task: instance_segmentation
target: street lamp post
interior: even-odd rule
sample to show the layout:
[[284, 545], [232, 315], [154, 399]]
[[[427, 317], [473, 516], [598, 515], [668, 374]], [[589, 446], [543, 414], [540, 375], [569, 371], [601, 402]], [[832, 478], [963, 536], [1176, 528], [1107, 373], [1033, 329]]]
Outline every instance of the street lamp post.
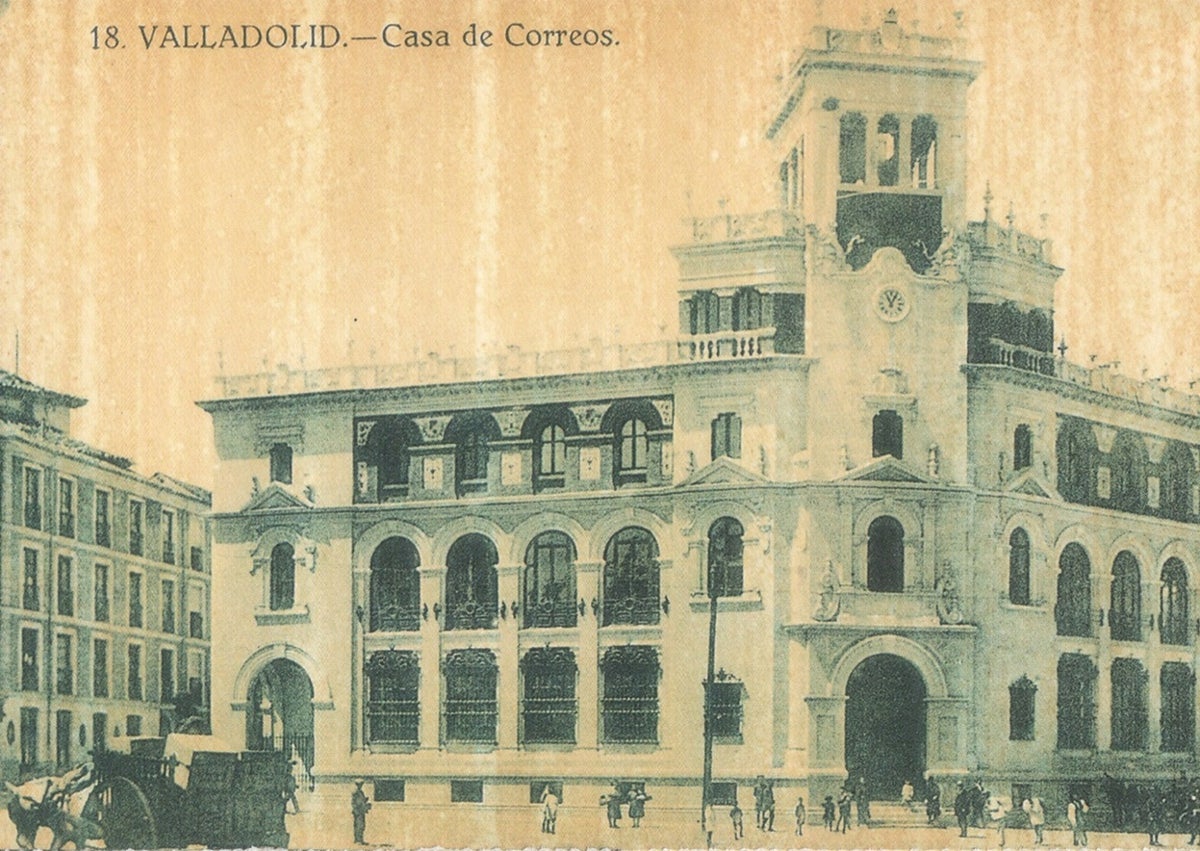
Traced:
[[711, 793], [710, 789], [712, 777], [713, 747], [712, 688], [714, 677], [718, 596], [719, 588], [713, 572], [712, 557], [711, 550], [708, 576], [709, 620], [707, 666], [706, 678], [704, 682], [703, 767], [701, 806], [701, 821], [703, 830], [709, 831], [713, 826], [706, 824]]

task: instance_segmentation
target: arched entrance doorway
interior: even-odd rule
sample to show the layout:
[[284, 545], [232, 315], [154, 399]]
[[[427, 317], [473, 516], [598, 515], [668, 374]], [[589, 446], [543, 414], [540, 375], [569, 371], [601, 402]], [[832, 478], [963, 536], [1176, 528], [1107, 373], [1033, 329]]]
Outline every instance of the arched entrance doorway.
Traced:
[[275, 659], [269, 663], [254, 677], [248, 693], [246, 744], [248, 750], [269, 750], [283, 752], [291, 759], [297, 759], [302, 763], [305, 775], [311, 780], [311, 770], [314, 763], [313, 685], [308, 675], [301, 666], [287, 659]]
[[869, 657], [858, 664], [848, 678], [846, 689], [845, 726], [845, 755], [847, 772], [854, 778], [865, 777], [870, 797], [877, 800], [899, 799], [901, 787], [907, 778], [921, 792], [926, 755], [926, 685], [915, 665], [900, 657], [889, 653]]

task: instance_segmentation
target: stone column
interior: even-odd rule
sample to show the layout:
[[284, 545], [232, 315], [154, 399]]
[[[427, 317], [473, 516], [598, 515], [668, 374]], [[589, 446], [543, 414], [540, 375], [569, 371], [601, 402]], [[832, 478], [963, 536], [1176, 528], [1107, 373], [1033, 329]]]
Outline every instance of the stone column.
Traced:
[[600, 598], [599, 582], [602, 566], [602, 562], [576, 562], [577, 595], [585, 604], [584, 614], [578, 618], [579, 646], [577, 663], [579, 670], [577, 698], [578, 702], [577, 746], [581, 749], [597, 749], [600, 731], [599, 706], [599, 680], [598, 615], [593, 612], [591, 602]]
[[[440, 746], [441, 691], [442, 690], [440, 633], [445, 611], [440, 611], [443, 604], [443, 588], [446, 569], [444, 565], [418, 567], [423, 613], [427, 606], [428, 617], [423, 616], [420, 628], [421, 643], [420, 656], [420, 687], [419, 696], [420, 706], [419, 739], [421, 748], [437, 750]], [[435, 604], [439, 609], [441, 615], [435, 615]]]
[[518, 619], [511, 610], [513, 603], [519, 601], [518, 584], [522, 565], [518, 563], [497, 565], [499, 605], [504, 605], [507, 615], [499, 619], [498, 680], [497, 686], [498, 732], [498, 746], [502, 749], [516, 749], [518, 745], [519, 698]]

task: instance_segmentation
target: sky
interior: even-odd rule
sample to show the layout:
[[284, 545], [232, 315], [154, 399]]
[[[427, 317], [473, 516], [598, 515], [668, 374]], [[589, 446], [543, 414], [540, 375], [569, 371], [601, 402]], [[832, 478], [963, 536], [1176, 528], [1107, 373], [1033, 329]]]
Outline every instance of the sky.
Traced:
[[[773, 207], [777, 157], [764, 135], [784, 72], [818, 20], [836, 26], [875, 26], [893, 4], [905, 29], [961, 36], [966, 56], [985, 63], [969, 97], [967, 211], [977, 220], [990, 184], [994, 216], [1013, 209], [1018, 228], [1053, 239], [1055, 263], [1067, 269], [1057, 288], [1056, 326], [1074, 360], [1120, 361], [1128, 374], [1163, 375], [1184, 388], [1200, 371], [1192, 318], [1200, 301], [1193, 264], [1200, 218], [1200, 22], [1190, 2], [979, 0], [972, 2], [819, 3], [814, 0], [658, 0], [654, 2], [210, 2], [85, 0], [61, 5], [9, 0], [0, 22], [0, 368], [14, 368], [18, 333], [22, 376], [91, 401], [75, 415], [76, 436], [138, 463], [209, 487], [215, 458], [210, 420], [194, 403], [213, 395], [215, 374], [407, 360], [433, 352], [461, 357], [492, 346], [537, 350], [656, 339], [675, 332], [676, 268], [668, 248], [685, 240], [684, 217]], [[272, 23], [333, 23], [343, 38], [376, 36], [326, 50], [160, 48], [165, 27], [251, 25], [264, 30]], [[613, 31], [609, 47], [518, 48], [501, 43], [507, 24]], [[378, 38], [388, 31], [447, 31], [451, 47], [388, 48]], [[471, 24], [496, 32], [492, 48], [466, 47], [461, 34]], [[122, 47], [105, 47], [110, 26]]]

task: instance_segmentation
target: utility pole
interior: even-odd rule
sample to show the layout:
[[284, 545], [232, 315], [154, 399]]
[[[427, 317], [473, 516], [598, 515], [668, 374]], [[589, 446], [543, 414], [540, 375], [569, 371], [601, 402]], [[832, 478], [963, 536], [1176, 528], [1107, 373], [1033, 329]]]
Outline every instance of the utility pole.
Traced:
[[710, 543], [709, 552], [708, 577], [709, 619], [707, 673], [704, 683], [703, 767], [701, 807], [701, 819], [703, 830], [711, 830], [713, 826], [706, 824], [712, 776], [713, 746], [712, 691], [714, 675], [719, 586], [713, 568], [713, 548]]

